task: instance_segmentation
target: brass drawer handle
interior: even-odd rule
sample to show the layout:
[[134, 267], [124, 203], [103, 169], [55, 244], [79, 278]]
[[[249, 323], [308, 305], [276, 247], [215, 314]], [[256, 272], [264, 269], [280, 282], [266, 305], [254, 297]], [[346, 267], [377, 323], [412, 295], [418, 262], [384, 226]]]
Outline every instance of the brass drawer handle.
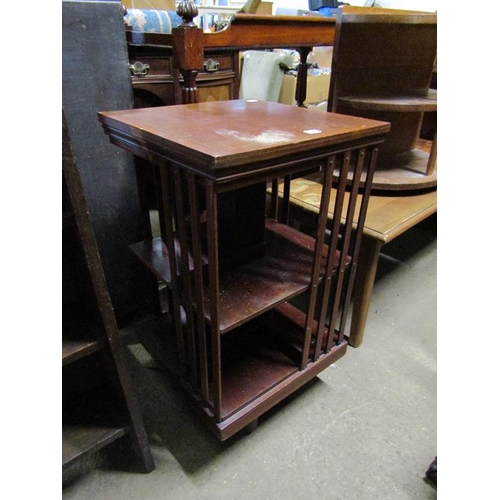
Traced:
[[137, 61], [133, 64], [129, 64], [129, 68], [134, 76], [145, 76], [147, 73], [150, 67], [148, 64], [144, 64], [141, 62]]
[[209, 59], [204, 62], [204, 66], [207, 72], [215, 72], [217, 71], [220, 63], [212, 59]]

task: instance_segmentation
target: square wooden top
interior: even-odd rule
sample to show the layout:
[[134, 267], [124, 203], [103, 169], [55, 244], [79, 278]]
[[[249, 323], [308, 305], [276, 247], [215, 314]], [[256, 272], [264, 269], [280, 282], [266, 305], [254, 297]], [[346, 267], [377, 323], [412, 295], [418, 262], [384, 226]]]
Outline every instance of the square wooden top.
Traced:
[[371, 144], [381, 142], [390, 127], [389, 123], [351, 116], [328, 113], [315, 113], [307, 109], [283, 104], [249, 99], [243, 100], [220, 101], [161, 107], [105, 112], [99, 113], [99, 119], [114, 143], [153, 161], [156, 156], [185, 163], [192, 168], [215, 177], [224, 176], [224, 171], [232, 167], [245, 167], [265, 161], [312, 152], [329, 154], [350, 144]]

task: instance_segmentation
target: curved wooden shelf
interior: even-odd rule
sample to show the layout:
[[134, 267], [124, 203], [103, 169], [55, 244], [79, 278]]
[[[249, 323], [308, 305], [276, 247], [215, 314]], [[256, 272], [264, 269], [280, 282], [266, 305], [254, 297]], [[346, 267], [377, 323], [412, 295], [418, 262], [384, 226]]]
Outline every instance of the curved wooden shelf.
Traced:
[[437, 90], [431, 88], [426, 96], [400, 96], [396, 95], [386, 96], [354, 96], [342, 97], [338, 99], [338, 103], [353, 109], [376, 111], [395, 112], [428, 112], [437, 111]]
[[[422, 190], [437, 187], [437, 165], [435, 166], [434, 171], [431, 175], [425, 175], [430, 154], [431, 141], [424, 140], [420, 139], [414, 149], [390, 156], [379, 158], [373, 180], [372, 189], [385, 191]], [[338, 172], [334, 172], [334, 180], [338, 180]], [[360, 183], [364, 186], [364, 180]]]
[[375, 172], [372, 189], [383, 190], [411, 190], [432, 188], [437, 186], [437, 165], [432, 175], [426, 175], [426, 171], [429, 154], [417, 148], [395, 155], [387, 159], [383, 159]]

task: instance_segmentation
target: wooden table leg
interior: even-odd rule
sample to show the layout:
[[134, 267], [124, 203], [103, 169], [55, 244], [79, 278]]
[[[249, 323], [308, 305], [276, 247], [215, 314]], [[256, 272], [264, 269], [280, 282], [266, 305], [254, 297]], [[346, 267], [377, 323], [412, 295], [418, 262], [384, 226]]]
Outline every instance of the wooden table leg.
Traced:
[[358, 265], [353, 293], [353, 306], [352, 319], [349, 338], [349, 345], [353, 347], [359, 347], [363, 341], [364, 331], [369, 310], [380, 252], [383, 242], [364, 235], [362, 241], [358, 261]]

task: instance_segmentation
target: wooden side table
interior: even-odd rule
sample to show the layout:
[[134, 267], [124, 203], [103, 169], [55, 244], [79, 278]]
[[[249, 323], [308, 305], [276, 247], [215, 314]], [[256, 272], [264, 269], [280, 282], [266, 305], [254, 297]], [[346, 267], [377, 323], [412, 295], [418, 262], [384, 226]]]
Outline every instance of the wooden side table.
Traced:
[[[133, 244], [132, 251], [165, 285], [165, 308], [144, 327], [140, 337], [148, 352], [176, 376], [215, 435], [222, 441], [257, 421], [258, 417], [317, 375], [346, 353], [344, 303], [350, 300], [377, 150], [389, 128], [388, 123], [329, 113], [314, 113], [302, 108], [254, 100], [237, 100], [99, 113], [99, 118], [113, 143], [155, 164], [160, 210], [161, 237]], [[287, 225], [287, 196], [278, 211], [276, 192], [268, 204], [267, 187], [284, 179], [284, 183], [312, 168], [320, 168], [325, 186], [330, 186], [335, 168], [342, 172], [334, 217], [329, 221], [327, 215], [331, 189], [324, 188], [315, 239]], [[360, 211], [355, 209], [362, 173], [367, 171]], [[345, 196], [348, 171], [355, 171], [350, 194]], [[347, 203], [347, 224], [340, 224], [343, 204]]]
[[[437, 189], [426, 192], [396, 196], [382, 195], [374, 195], [372, 191], [364, 225], [363, 236], [358, 262], [352, 306], [352, 320], [349, 336], [349, 345], [359, 347], [362, 343], [372, 295], [381, 248], [384, 244], [388, 243], [430, 216], [437, 212]], [[305, 177], [292, 180], [290, 186], [289, 202], [293, 208], [294, 226], [304, 224], [307, 218], [306, 214], [312, 214], [315, 219], [320, 211], [322, 192], [321, 175], [313, 174]], [[335, 206], [331, 200], [328, 209], [328, 217], [333, 218]], [[336, 194], [336, 189], [332, 187], [332, 200]], [[347, 219], [342, 216], [342, 224]], [[283, 195], [282, 187], [278, 194]], [[301, 209], [298, 214], [296, 208]]]

